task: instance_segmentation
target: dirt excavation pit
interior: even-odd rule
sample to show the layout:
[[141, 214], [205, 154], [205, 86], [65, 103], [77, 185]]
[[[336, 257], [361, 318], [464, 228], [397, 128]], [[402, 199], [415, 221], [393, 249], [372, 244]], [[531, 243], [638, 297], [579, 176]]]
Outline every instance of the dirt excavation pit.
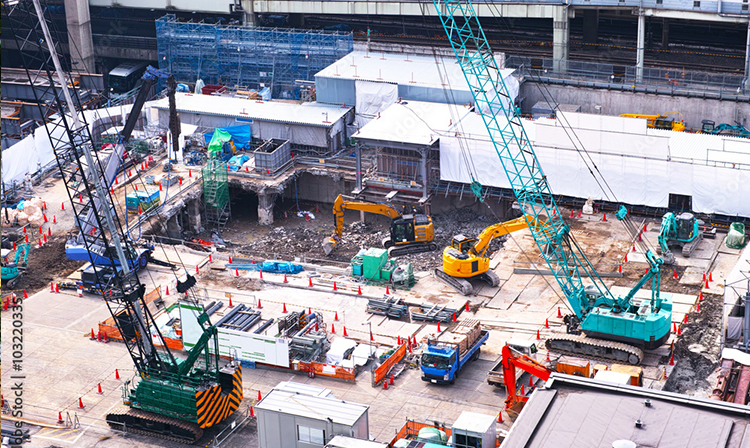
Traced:
[[692, 312], [687, 315], [687, 323], [682, 323], [681, 329], [682, 335], [678, 337], [674, 350], [676, 364], [663, 389], [666, 391], [675, 392], [703, 397], [708, 397], [711, 393], [713, 387], [712, 374], [717, 368], [721, 355], [719, 345], [722, 325], [721, 318], [723, 302], [723, 296], [714, 294], [704, 294], [703, 299], [700, 303], [700, 312]]
[[[293, 260], [297, 257], [310, 261], [330, 261], [348, 264], [360, 249], [374, 247], [383, 248], [382, 241], [389, 236], [389, 228], [390, 220], [385, 217], [367, 214], [365, 223], [359, 222], [359, 212], [346, 212], [342, 238], [330, 255], [326, 257], [322, 243], [334, 233], [333, 214], [327, 209], [318, 208], [319, 212], [314, 214], [314, 219], [306, 220], [304, 216], [297, 216], [296, 212], [288, 211], [285, 217], [276, 220], [273, 226], [261, 226], [256, 223], [232, 219], [221, 236], [229, 244], [228, 249], [242, 255], [261, 258]], [[490, 214], [480, 215], [467, 207], [443, 214], [432, 216], [434, 221], [436, 251], [401, 256], [397, 259], [399, 263], [411, 262], [415, 271], [429, 271], [441, 265], [442, 261], [442, 249], [450, 244], [452, 237], [458, 234], [475, 237], [485, 228], [500, 221]], [[502, 247], [503, 238], [495, 238], [489, 249], [492, 253]]]
[[[18, 291], [26, 290], [29, 294], [45, 288], [49, 288], [51, 282], [60, 280], [68, 276], [81, 267], [85, 262], [68, 260], [65, 256], [65, 244], [68, 238], [62, 235], [54, 236], [47, 237], [47, 242], [40, 249], [36, 240], [29, 238], [32, 242], [28, 260], [28, 266], [16, 284], [14, 289]], [[23, 234], [15, 234], [9, 233], [4, 235], [18, 244], [24, 241]]]

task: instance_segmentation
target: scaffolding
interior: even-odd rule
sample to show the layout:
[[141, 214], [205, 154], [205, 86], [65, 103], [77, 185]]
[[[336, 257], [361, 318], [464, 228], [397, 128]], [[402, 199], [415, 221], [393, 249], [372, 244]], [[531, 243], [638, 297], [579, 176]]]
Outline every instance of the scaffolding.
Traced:
[[222, 231], [231, 217], [231, 210], [229, 200], [229, 193], [227, 163], [222, 161], [218, 158], [212, 157], [207, 162], [202, 171], [203, 192], [207, 226], [214, 226], [220, 231]]
[[173, 13], [156, 20], [157, 46], [159, 68], [173, 74], [177, 80], [194, 82], [198, 77], [208, 84], [220, 84], [242, 89], [252, 89], [271, 88], [273, 97], [299, 99], [300, 89], [294, 82], [300, 80], [313, 81], [316, 73], [353, 51], [353, 33], [329, 31], [250, 27], [242, 26], [187, 22], [178, 22]]

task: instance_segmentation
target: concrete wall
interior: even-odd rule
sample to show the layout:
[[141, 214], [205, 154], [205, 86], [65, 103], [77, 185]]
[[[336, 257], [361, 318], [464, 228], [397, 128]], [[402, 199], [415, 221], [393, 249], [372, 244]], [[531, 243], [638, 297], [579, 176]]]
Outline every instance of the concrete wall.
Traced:
[[[628, 113], [638, 113], [647, 114], [664, 113], [670, 111], [682, 113], [687, 128], [700, 129], [702, 120], [707, 119], [715, 121], [717, 125], [721, 123], [734, 124], [735, 119], [747, 127], [750, 126], [750, 104], [712, 99], [689, 98], [685, 97], [614, 91], [568, 86], [557, 86], [545, 85], [546, 88], [557, 103], [582, 105], [581, 112], [586, 113], [597, 113], [594, 106], [601, 105], [601, 113], [605, 115], [618, 115]], [[537, 83], [529, 82], [524, 82], [521, 87], [520, 96], [524, 98], [522, 109], [524, 113], [529, 113], [532, 106], [538, 102], [545, 100]]]
[[[330, 176], [320, 175], [314, 175], [307, 173], [302, 173], [297, 180], [297, 193], [299, 201], [306, 201], [319, 202], [331, 205], [339, 194], [349, 195], [354, 188], [354, 183], [345, 181], [344, 179], [336, 180]], [[295, 200], [295, 189], [294, 182], [291, 182], [284, 192], [284, 197]]]

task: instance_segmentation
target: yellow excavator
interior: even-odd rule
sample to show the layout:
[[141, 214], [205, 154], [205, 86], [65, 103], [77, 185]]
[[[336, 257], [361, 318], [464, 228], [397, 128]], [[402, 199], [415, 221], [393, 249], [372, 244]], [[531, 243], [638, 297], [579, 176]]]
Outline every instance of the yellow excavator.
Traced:
[[[651, 128], [681, 132], [685, 131], [685, 125], [682, 119], [682, 113], [668, 112], [663, 115], [639, 114], [620, 114], [621, 117], [637, 118], [646, 119], [648, 128]], [[668, 114], [677, 114], [681, 116], [679, 120], [665, 115]]]
[[457, 235], [452, 238], [451, 245], [444, 249], [442, 268], [435, 269], [435, 276], [464, 295], [471, 295], [474, 290], [471, 280], [481, 280], [493, 287], [498, 286], [500, 279], [490, 268], [490, 259], [487, 253], [491, 241], [495, 238], [529, 227], [529, 223], [535, 225], [535, 220], [530, 214], [512, 220], [492, 225], [484, 229], [477, 238], [470, 238], [463, 235]]
[[323, 246], [326, 256], [330, 254], [342, 237], [345, 210], [357, 210], [387, 216], [392, 219], [390, 227], [390, 237], [383, 239], [383, 246], [389, 250], [389, 256], [394, 257], [411, 253], [416, 253], [437, 250], [437, 245], [432, 242], [434, 238], [434, 230], [432, 220], [430, 216], [418, 213], [408, 214], [402, 214], [394, 207], [388, 204], [353, 200], [339, 195], [334, 202], [333, 210], [335, 227], [333, 235], [323, 241]]

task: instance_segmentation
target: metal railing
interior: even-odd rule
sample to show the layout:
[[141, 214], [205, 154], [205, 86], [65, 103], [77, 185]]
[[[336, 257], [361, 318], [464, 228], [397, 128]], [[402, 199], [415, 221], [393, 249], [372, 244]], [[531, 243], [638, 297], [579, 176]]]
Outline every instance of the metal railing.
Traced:
[[735, 100], [742, 101], [750, 101], [750, 97], [746, 96], [744, 75], [736, 75], [685, 70], [643, 67], [642, 76], [638, 76], [638, 69], [634, 66], [624, 66], [620, 65], [566, 60], [554, 60], [550, 58], [536, 58], [506, 55], [505, 68], [515, 68], [526, 80], [557, 84], [604, 88], [612, 90], [619, 90]]

